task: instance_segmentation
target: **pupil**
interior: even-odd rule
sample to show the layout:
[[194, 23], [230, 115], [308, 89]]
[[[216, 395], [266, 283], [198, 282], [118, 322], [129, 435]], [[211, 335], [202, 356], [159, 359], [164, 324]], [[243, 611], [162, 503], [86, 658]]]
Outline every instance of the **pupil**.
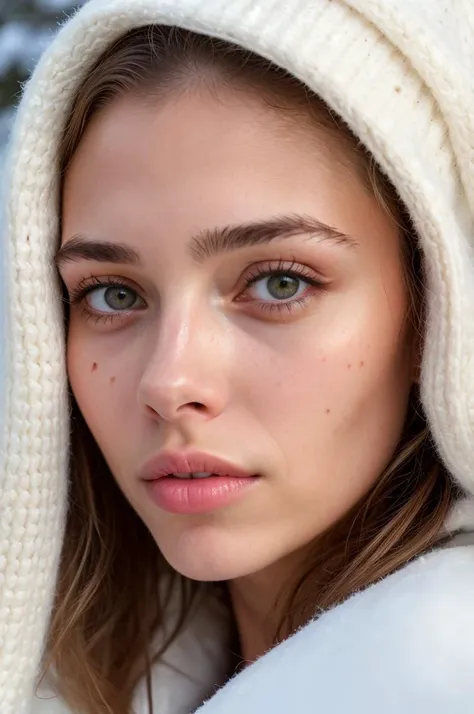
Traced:
[[134, 296], [126, 288], [120, 287], [111, 287], [106, 290], [105, 299], [110, 308], [118, 309], [128, 309], [134, 304]]
[[268, 289], [272, 296], [278, 299], [285, 299], [293, 297], [297, 293], [299, 281], [298, 279], [287, 275], [282, 274], [270, 277], [268, 281]]

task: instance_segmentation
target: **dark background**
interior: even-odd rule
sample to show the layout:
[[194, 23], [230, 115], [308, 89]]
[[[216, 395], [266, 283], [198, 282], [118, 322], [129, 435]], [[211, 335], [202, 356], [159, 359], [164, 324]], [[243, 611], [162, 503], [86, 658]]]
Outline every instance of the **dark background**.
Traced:
[[76, 0], [0, 0], [0, 157], [6, 143], [20, 89], [20, 83], [25, 80], [42, 52], [53, 37], [58, 28], [58, 24], [64, 21], [80, 2]]

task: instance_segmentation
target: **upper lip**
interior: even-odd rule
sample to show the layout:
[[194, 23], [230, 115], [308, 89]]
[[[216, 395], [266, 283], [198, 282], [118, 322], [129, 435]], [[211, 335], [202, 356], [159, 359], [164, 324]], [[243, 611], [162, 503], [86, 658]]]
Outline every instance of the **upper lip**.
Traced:
[[148, 461], [143, 467], [141, 473], [141, 477], [145, 480], [149, 481], [156, 480], [174, 473], [179, 473], [208, 472], [223, 476], [229, 476], [237, 478], [250, 477], [252, 474], [244, 469], [230, 462], [204, 452], [194, 451], [186, 451], [174, 452], [168, 451], [157, 455]]

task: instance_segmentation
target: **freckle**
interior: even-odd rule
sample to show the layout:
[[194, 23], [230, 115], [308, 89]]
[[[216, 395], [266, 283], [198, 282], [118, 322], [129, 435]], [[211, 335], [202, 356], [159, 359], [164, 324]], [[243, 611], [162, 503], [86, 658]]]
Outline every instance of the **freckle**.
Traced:
[[98, 366], [96, 362], [94, 362], [92, 366], [92, 371], [96, 371]]
[[111, 384], [115, 382], [116, 378], [117, 377], [113, 376], [110, 378], [110, 382]]
[[360, 363], [360, 367], [364, 367], [365, 363], [366, 362], [362, 361]]
[[347, 366], [347, 369], [351, 369], [352, 365], [352, 364], [349, 363]]
[[395, 91], [396, 93], [400, 93], [401, 91], [401, 87], [399, 86], [395, 86]]
[[328, 407], [326, 410], [326, 414], [329, 414], [331, 411]]
[[324, 364], [327, 360], [327, 358], [325, 357], [324, 358], [323, 356], [322, 361]]

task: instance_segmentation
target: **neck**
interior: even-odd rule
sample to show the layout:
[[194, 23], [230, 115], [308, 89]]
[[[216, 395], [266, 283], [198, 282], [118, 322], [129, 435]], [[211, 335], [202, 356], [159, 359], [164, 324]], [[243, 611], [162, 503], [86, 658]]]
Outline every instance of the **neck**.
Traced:
[[261, 656], [271, 647], [277, 624], [275, 613], [275, 601], [270, 605], [270, 594], [267, 583], [257, 582], [251, 578], [244, 578], [229, 583], [229, 590], [240, 642], [240, 655], [245, 664], [250, 664]]
[[279, 624], [284, 612], [285, 596], [279, 598], [280, 594], [286, 595], [286, 587], [293, 573], [294, 563], [292, 558], [291, 562], [277, 563], [257, 573], [233, 580], [228, 583], [229, 592], [240, 641], [240, 654], [244, 664], [250, 664], [268, 651], [273, 646]]

